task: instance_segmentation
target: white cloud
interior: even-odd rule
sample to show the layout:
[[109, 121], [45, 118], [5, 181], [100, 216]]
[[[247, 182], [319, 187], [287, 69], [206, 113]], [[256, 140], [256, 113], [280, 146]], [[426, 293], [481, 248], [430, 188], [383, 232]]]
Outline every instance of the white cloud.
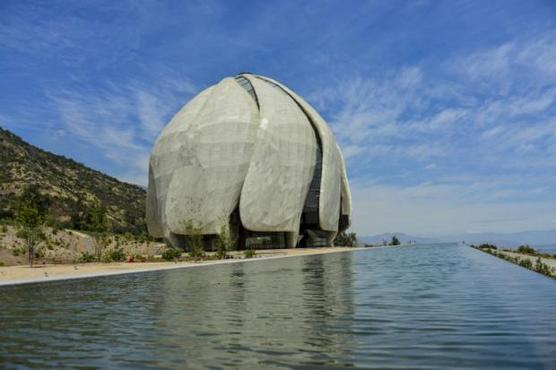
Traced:
[[144, 185], [147, 181], [148, 159], [153, 142], [164, 125], [196, 88], [187, 80], [172, 80], [168, 78], [148, 85], [134, 81], [122, 86], [109, 83], [101, 89], [92, 92], [82, 88], [50, 91], [48, 95], [56, 108], [69, 136], [89, 145], [98, 148], [104, 157], [123, 170], [117, 176], [122, 179]]
[[548, 61], [556, 54], [556, 32], [540, 38], [516, 40], [479, 52], [445, 61], [444, 79], [439, 79], [435, 72], [422, 66], [410, 66], [375, 77], [363, 78], [359, 76], [338, 79], [328, 88], [319, 90], [310, 97], [324, 112], [342, 146], [348, 153], [348, 172], [365, 173], [364, 178], [355, 179], [354, 193], [355, 229], [359, 232], [394, 230], [422, 233], [434, 232], [436, 228], [457, 231], [480, 229], [480, 225], [471, 221], [479, 215], [492, 219], [501, 219], [509, 214], [520, 214], [519, 220], [488, 224], [489, 230], [510, 231], [547, 227], [549, 208], [556, 207], [556, 143], [556, 71]]

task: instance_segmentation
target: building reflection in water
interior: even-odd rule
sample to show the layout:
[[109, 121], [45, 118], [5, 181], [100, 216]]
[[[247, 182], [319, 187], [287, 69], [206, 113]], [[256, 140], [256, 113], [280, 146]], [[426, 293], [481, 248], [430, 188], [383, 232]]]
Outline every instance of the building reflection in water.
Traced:
[[[172, 351], [181, 351], [186, 364], [255, 366], [288, 364], [335, 365], [350, 366], [351, 351], [354, 346], [350, 323], [354, 313], [354, 305], [352, 271], [352, 253], [334, 253], [334, 254], [204, 267], [164, 273], [160, 287], [165, 293], [153, 313], [158, 319], [157, 328], [162, 331], [158, 337], [162, 345], [157, 347]], [[176, 357], [168, 353], [169, 358]]]

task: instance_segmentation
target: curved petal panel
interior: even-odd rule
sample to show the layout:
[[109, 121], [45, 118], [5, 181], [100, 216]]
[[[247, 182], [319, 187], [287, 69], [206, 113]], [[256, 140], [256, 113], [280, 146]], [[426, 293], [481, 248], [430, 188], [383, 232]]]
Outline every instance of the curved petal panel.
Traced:
[[159, 206], [166, 233], [185, 234], [185, 221], [190, 220], [198, 222], [204, 234], [215, 234], [219, 232], [221, 224], [225, 222], [237, 204], [239, 196], [252, 154], [257, 124], [257, 108], [250, 95], [231, 78], [226, 78], [208, 91], [201, 99], [178, 113], [163, 132], [156, 145], [151, 158], [151, 164], [158, 176], [155, 180]]
[[245, 229], [260, 231], [283, 231], [298, 232], [303, 206], [314, 171], [317, 146], [315, 135], [309, 121], [292, 98], [275, 86], [253, 76], [247, 76], [258, 96], [261, 120], [252, 159], [241, 194], [240, 203], [240, 216]]
[[329, 231], [338, 231], [338, 219], [340, 212], [341, 186], [342, 171], [341, 166], [342, 159], [332, 133], [325, 121], [314, 108], [303, 99], [283, 85], [275, 81], [264, 77], [260, 77], [278, 85], [290, 94], [310, 117], [321, 139], [323, 155], [322, 175], [319, 204], [319, 222], [322, 229]]
[[214, 87], [213, 85], [196, 96], [181, 109], [164, 128], [156, 141], [150, 157], [149, 170], [149, 179], [146, 206], [146, 220], [148, 229], [151, 234], [156, 237], [167, 237], [169, 233], [167, 225], [166, 214], [165, 210], [168, 187], [175, 168], [180, 166], [179, 159], [179, 151], [183, 146], [183, 142], [188, 140], [188, 130], [194, 125], [189, 120], [195, 117], [204, 106]]
[[342, 174], [341, 181], [341, 215], [347, 217], [347, 224], [343, 226], [344, 230], [350, 227], [351, 223], [352, 198], [344, 160], [340, 149], [338, 145], [338, 152], [342, 161], [340, 161]]

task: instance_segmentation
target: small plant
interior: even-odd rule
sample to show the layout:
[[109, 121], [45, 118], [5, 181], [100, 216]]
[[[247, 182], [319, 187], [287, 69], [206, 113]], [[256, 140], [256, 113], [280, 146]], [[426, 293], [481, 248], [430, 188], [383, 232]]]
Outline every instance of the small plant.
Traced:
[[7, 225], [3, 224], [1, 230], [3, 234], [4, 232], [4, 234], [8, 232], [8, 230]]
[[249, 248], [244, 251], [244, 257], [247, 258], [251, 258], [255, 257], [256, 253], [252, 248]]
[[167, 261], [171, 261], [181, 257], [182, 251], [176, 248], [167, 248], [162, 254], [162, 258]]
[[133, 257], [134, 261], [141, 262], [145, 262], [147, 261], [147, 257], [144, 256], [140, 254], [135, 254]]
[[160, 258], [156, 256], [152, 255], [148, 255], [146, 258], [146, 261], [149, 262], [155, 262], [160, 261]]

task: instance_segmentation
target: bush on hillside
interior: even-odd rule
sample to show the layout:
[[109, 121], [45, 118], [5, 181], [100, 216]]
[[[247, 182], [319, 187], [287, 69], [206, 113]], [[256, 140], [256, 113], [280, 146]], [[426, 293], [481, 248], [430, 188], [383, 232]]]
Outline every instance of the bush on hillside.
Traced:
[[527, 245], [522, 245], [518, 247], [517, 252], [519, 253], [532, 255], [536, 255], [537, 253], [535, 249], [526, 244]]
[[104, 262], [120, 262], [125, 260], [126, 259], [126, 255], [124, 253], [122, 249], [118, 248], [106, 252], [103, 259]]
[[495, 249], [496, 251], [497, 247], [496, 246], [491, 244], [485, 243], [482, 244], [478, 246], [479, 249]]
[[79, 261], [83, 263], [89, 263], [96, 262], [97, 260], [96, 256], [93, 254], [86, 252], [84, 252], [80, 257]]

